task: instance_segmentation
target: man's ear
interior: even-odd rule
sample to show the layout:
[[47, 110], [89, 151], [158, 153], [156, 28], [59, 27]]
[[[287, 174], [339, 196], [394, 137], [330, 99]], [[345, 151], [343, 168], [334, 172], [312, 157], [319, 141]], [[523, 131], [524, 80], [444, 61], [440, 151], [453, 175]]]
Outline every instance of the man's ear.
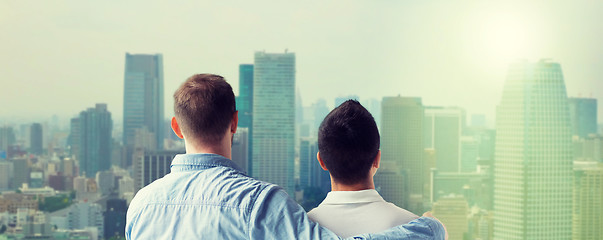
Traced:
[[234, 113], [232, 118], [231, 127], [230, 129], [232, 134], [235, 134], [237, 129], [238, 121], [238, 111], [234, 111], [236, 112]]
[[171, 125], [172, 129], [177, 136], [181, 139], [185, 138], [184, 137], [182, 133], [179, 125], [175, 117], [173, 117], [171, 121]]
[[323, 170], [328, 171], [328, 170], [322, 159], [321, 160], [320, 152], [318, 152], [317, 155], [317, 159], [320, 165]]
[[373, 162], [372, 166], [376, 168], [377, 169], [379, 168], [380, 164], [381, 155], [381, 151], [379, 149], [378, 152]]

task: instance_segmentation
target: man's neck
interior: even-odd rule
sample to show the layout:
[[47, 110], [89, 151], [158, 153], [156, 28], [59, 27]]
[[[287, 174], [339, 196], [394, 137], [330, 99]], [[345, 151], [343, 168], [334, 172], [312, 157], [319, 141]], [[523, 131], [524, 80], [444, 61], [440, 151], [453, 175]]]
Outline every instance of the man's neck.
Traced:
[[334, 182], [332, 177], [331, 179], [331, 183], [332, 191], [358, 191], [362, 190], [375, 189], [374, 183], [372, 179], [355, 184], [348, 185], [346, 184], [342, 184], [335, 181]]
[[214, 146], [205, 146], [201, 144], [192, 144], [186, 141], [185, 142], [186, 153], [188, 154], [205, 153], [208, 153], [220, 155], [229, 159], [231, 159], [232, 154], [231, 153], [231, 149], [229, 145], [222, 144]]

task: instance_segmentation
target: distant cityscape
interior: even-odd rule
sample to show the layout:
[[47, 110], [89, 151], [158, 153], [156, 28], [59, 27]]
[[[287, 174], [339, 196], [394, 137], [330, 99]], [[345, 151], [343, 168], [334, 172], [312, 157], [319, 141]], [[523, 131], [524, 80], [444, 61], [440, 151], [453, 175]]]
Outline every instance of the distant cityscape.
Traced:
[[[375, 177], [375, 186], [384, 199], [419, 215], [429, 210], [446, 225], [451, 240], [480, 239], [603, 239], [603, 133], [597, 119], [597, 99], [568, 97], [560, 64], [547, 60], [534, 62], [520, 61], [510, 64], [500, 101], [496, 108], [495, 127], [487, 125], [485, 115], [473, 114], [468, 116], [463, 106], [428, 106], [417, 96], [385, 96], [381, 99], [360, 99], [358, 95], [340, 96], [332, 100], [335, 107], [349, 99], [357, 100], [372, 113], [381, 134], [381, 166]], [[0, 126], [0, 239], [124, 239], [125, 222], [128, 205], [138, 190], [169, 173], [174, 155], [185, 153], [183, 141], [173, 134], [168, 119], [173, 113], [164, 113], [164, 91], [163, 54], [126, 54], [125, 63], [122, 125], [116, 125], [108, 105], [102, 102], [83, 110], [65, 124], [54, 117], [44, 122], [11, 123]], [[332, 109], [325, 98], [304, 106], [296, 89], [296, 54], [291, 52], [271, 53], [254, 52], [254, 63], [237, 65], [239, 71], [237, 105], [239, 125], [233, 140], [232, 160], [254, 178], [280, 185], [308, 211], [317, 206], [330, 190], [330, 175], [320, 167], [316, 157], [318, 151], [317, 130], [322, 120]]]

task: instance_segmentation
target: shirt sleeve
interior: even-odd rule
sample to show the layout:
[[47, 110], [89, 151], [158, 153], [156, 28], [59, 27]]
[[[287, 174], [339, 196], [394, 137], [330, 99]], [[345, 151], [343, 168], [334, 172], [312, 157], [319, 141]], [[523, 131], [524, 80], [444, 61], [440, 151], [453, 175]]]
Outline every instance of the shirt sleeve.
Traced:
[[[310, 220], [307, 216], [303, 208], [292, 199], [280, 187], [269, 186], [260, 193], [252, 207], [249, 220], [249, 233], [250, 239], [342, 239], [331, 231]], [[444, 239], [444, 230], [442, 224], [431, 218], [422, 217], [404, 225], [398, 226], [377, 234], [365, 234], [348, 238], [349, 239], [385, 239]]]
[[442, 224], [437, 220], [432, 218], [426, 217], [421, 217], [406, 224], [395, 227], [380, 233], [372, 234], [365, 234], [357, 236], [351, 237], [350, 239], [366, 240], [371, 239], [379, 240], [394, 239], [431, 239], [444, 240], [445, 238], [446, 232]]
[[260, 192], [251, 210], [249, 222], [249, 233], [250, 239], [341, 239], [331, 231], [309, 220], [304, 209], [292, 199], [288, 195], [286, 192], [279, 187], [272, 186], [268, 186]]

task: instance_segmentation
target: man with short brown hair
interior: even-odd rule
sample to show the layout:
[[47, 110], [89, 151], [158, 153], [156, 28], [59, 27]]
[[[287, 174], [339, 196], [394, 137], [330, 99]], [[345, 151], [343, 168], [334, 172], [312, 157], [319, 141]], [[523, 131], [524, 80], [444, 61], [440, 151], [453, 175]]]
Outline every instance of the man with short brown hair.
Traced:
[[[334, 233], [309, 220], [304, 210], [278, 186], [248, 177], [231, 160], [232, 135], [236, 132], [238, 119], [233, 92], [229, 84], [220, 76], [208, 74], [198, 74], [187, 79], [174, 94], [176, 116], [172, 120], [172, 127], [176, 135], [185, 140], [186, 154], [177, 155], [172, 162], [170, 173], [140, 190], [130, 204], [127, 215], [126, 232], [126, 239], [327, 239], [340, 239]], [[423, 217], [403, 226], [395, 227], [380, 234], [362, 235], [358, 239], [443, 239], [444, 233], [443, 226], [434, 219]]]

